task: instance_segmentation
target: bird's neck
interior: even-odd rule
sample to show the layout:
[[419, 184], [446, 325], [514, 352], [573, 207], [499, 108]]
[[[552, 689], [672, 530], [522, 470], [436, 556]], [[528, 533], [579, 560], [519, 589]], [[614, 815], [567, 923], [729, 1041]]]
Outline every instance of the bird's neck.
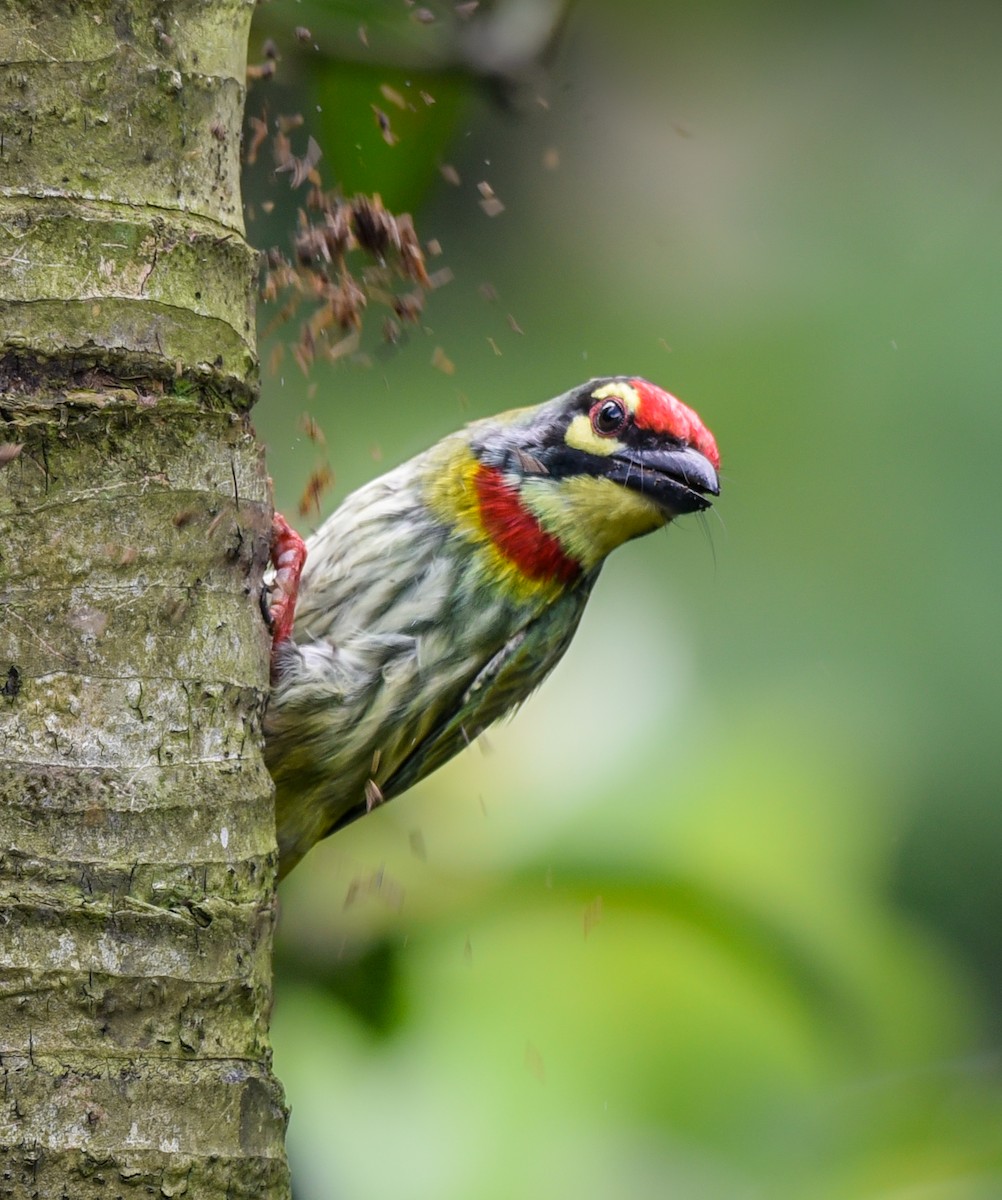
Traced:
[[480, 464], [472, 475], [472, 484], [475, 489], [483, 533], [502, 555], [513, 563], [526, 578], [568, 584], [581, 574], [581, 563], [569, 554], [559, 536], [546, 530], [537, 515], [525, 505], [520, 487], [509, 482], [499, 469]]
[[612, 550], [629, 540], [657, 529], [666, 523], [666, 512], [642, 495], [602, 476], [575, 475], [554, 479], [547, 477], [530, 477], [523, 482], [520, 492], [522, 505], [533, 514], [541, 527], [558, 538], [566, 553], [587, 570], [596, 570]]
[[436, 447], [427, 477], [427, 499], [434, 513], [480, 550], [481, 567], [489, 580], [521, 600], [548, 602], [579, 580], [587, 568], [571, 553], [558, 533], [545, 527], [539, 515], [526, 503], [522, 488], [497, 468], [482, 463], [464, 442], [456, 440], [449, 445]]

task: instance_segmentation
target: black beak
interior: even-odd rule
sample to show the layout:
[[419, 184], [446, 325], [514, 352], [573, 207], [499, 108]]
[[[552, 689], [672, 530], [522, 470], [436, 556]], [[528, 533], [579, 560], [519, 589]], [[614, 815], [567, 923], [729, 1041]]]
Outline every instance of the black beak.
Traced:
[[614, 455], [609, 461], [607, 476], [622, 485], [638, 492], [654, 502], [674, 516], [702, 511], [710, 507], [711, 501], [708, 497], [719, 495], [720, 488], [716, 470], [706, 457], [693, 448], [681, 447], [673, 450], [638, 450], [628, 455]]

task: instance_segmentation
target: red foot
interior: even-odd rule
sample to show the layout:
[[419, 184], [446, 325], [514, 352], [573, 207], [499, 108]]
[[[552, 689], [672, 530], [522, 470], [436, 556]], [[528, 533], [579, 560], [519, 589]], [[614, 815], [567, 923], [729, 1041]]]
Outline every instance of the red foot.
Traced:
[[271, 560], [275, 568], [269, 612], [274, 648], [290, 637], [293, 626], [300, 578], [307, 556], [305, 543], [296, 531], [291, 528], [282, 515], [276, 512], [273, 519], [271, 547]]

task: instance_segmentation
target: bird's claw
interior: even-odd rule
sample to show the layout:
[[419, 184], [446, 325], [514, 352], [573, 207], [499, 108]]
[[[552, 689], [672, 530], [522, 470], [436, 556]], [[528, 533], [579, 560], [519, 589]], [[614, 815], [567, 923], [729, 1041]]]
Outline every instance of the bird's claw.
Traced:
[[304, 541], [279, 512], [275, 512], [273, 519], [271, 546], [271, 560], [275, 570], [269, 598], [268, 619], [271, 629], [274, 648], [290, 637], [294, 623], [300, 578], [306, 559], [307, 553]]

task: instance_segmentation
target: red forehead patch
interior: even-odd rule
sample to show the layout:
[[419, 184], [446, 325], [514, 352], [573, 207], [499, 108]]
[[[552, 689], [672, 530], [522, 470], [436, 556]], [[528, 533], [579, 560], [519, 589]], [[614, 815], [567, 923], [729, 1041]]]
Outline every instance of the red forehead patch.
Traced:
[[715, 439], [696, 413], [674, 396], [646, 380], [634, 378], [629, 381], [639, 395], [640, 403], [634, 416], [637, 427], [678, 438], [703, 454], [715, 468], [719, 470], [720, 458]]

